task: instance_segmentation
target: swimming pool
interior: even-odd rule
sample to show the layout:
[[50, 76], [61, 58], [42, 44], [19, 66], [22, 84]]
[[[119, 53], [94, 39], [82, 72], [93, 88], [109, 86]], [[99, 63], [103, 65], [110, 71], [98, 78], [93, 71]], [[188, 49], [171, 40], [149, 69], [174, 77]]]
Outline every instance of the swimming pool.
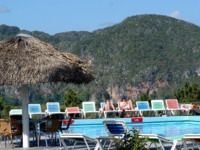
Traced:
[[102, 123], [103, 120], [124, 120], [128, 126], [129, 129], [136, 129], [140, 131], [140, 133], [145, 134], [158, 134], [163, 136], [167, 138], [171, 138], [181, 136], [185, 134], [194, 133], [192, 134], [199, 133], [200, 133], [200, 117], [196, 116], [175, 116], [173, 117], [144, 117], [142, 122], [133, 122], [132, 123], [131, 118], [121, 118], [93, 119], [89, 119], [75, 120], [73, 124], [70, 126], [69, 131], [71, 133], [81, 133], [90, 137], [91, 137], [95, 138], [99, 136], [103, 136], [107, 135]]

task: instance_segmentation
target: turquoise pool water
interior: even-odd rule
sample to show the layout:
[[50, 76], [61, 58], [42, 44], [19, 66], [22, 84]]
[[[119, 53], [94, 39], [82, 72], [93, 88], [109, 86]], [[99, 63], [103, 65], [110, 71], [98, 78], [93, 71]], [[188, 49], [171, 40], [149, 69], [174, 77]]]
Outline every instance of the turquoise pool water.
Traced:
[[[192, 116], [191, 117], [187, 116], [186, 117], [182, 116], [180, 117], [153, 117], [143, 118], [143, 122], [139, 122], [135, 123], [131, 122], [131, 118], [124, 118], [126, 119], [120, 118], [116, 120], [124, 120], [128, 126], [129, 129], [136, 129], [140, 131], [140, 133], [145, 134], [158, 134], [166, 137], [169, 138], [191, 133], [195, 134], [196, 133], [200, 133], [200, 117]], [[74, 124], [70, 125], [69, 132], [74, 133], [81, 133], [83, 134], [94, 138], [99, 136], [103, 136], [107, 135], [107, 134], [102, 123], [103, 120], [112, 120], [109, 118], [107, 119], [93, 119], [75, 120]]]

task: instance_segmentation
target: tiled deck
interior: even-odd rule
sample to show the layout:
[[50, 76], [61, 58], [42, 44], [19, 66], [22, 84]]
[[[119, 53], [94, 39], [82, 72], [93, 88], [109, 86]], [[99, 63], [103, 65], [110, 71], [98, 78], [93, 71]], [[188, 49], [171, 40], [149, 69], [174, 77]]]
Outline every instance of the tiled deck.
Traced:
[[[30, 147], [28, 148], [22, 148], [21, 146], [17, 146], [15, 143], [15, 148], [13, 149], [20, 150], [64, 150], [63, 146], [60, 147], [58, 143], [57, 144], [56, 146], [49, 145], [48, 149], [45, 144], [45, 142], [43, 139], [41, 142], [41, 146], [37, 147], [35, 143], [33, 144], [34, 143], [30, 142]], [[12, 149], [11, 145], [7, 145], [7, 147], [4, 147], [4, 141], [2, 141], [0, 145], [0, 150], [10, 150]], [[86, 147], [82, 145], [78, 145], [76, 149], [77, 150], [81, 150], [85, 148]], [[183, 146], [181, 149], [181, 144], [183, 143], [179, 142], [177, 148], [179, 150], [184, 150]], [[170, 146], [168, 145], [166, 145], [165, 148], [166, 150], [170, 150]], [[152, 146], [153, 147], [149, 149], [151, 150], [157, 150], [156, 148]], [[198, 150], [198, 148], [193, 149], [196, 150]]]

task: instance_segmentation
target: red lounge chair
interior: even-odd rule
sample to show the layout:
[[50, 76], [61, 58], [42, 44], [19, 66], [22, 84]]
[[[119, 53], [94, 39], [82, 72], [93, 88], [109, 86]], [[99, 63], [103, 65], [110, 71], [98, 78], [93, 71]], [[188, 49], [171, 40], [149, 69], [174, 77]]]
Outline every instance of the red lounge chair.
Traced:
[[83, 112], [78, 108], [80, 107], [68, 107], [67, 109], [66, 107], [65, 113], [66, 111], [66, 116], [69, 117], [69, 114], [73, 114], [73, 118], [75, 118], [75, 115], [78, 114], [80, 115], [80, 118], [83, 118]]

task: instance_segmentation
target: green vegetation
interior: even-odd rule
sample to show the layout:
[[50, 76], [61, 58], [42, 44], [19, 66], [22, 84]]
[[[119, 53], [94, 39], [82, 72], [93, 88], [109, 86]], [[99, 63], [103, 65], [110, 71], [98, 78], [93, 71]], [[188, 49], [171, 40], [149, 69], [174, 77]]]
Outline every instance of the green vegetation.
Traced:
[[150, 101], [151, 100], [150, 96], [146, 93], [142, 93], [139, 98], [140, 101]]
[[[102, 101], [109, 97], [114, 98], [110, 94], [109, 88], [115, 89], [114, 94], [119, 96], [124, 94], [127, 95], [127, 92], [137, 93], [137, 97], [129, 97], [132, 99], [136, 99], [143, 93], [153, 93], [150, 97], [160, 99], [175, 98], [174, 94], [179, 90], [186, 81], [200, 85], [200, 78], [198, 74], [200, 70], [200, 27], [190, 23], [170, 17], [159, 15], [139, 15], [135, 16], [129, 17], [123, 21], [113, 26], [91, 32], [84, 31], [78, 32], [65, 32], [56, 34], [52, 36], [43, 32], [38, 31], [28, 32], [30, 31], [21, 30], [17, 27], [11, 27], [4, 25], [0, 25], [0, 39], [2, 40], [20, 33], [27, 33], [48, 43], [52, 44], [57, 50], [64, 52], [70, 52], [77, 55], [86, 62], [90, 61], [91, 63], [90, 67], [96, 75], [96, 80], [86, 85], [77, 85], [62, 83], [50, 83], [30, 85], [29, 88], [29, 100], [31, 104], [37, 102], [44, 104], [49, 101], [59, 101], [63, 106], [65, 100], [64, 96], [68, 89], [71, 89], [77, 93], [76, 97], [81, 99], [83, 101], [87, 101], [93, 99], [98, 101], [97, 106], [101, 100]], [[16, 85], [11, 88], [7, 87], [1, 87], [1, 97], [6, 94], [5, 101], [6, 104], [16, 105], [20, 105], [20, 96], [13, 94], [16, 89], [20, 92], [20, 86]], [[131, 85], [132, 89], [126, 88]], [[185, 101], [185, 98], [184, 98], [179, 101]], [[197, 96], [197, 101], [200, 101]]]
[[139, 137], [140, 132], [137, 130], [133, 129], [133, 130], [128, 131], [130, 132], [125, 133], [124, 138], [118, 139], [120, 138], [115, 138], [113, 139], [114, 141], [115, 146], [117, 150], [147, 150], [146, 145], [146, 143], [148, 139], [147, 137]]
[[77, 96], [76, 92], [71, 89], [68, 89], [68, 92], [64, 95], [65, 101], [65, 106], [68, 107], [77, 107], [81, 108], [82, 106], [82, 100]]
[[178, 89], [176, 93], [175, 92], [175, 96], [179, 101], [179, 102], [183, 103], [184, 102], [198, 102], [200, 99], [200, 89], [198, 85], [199, 84], [186, 82], [182, 88]]
[[0, 96], [0, 118], [8, 119], [9, 117], [9, 112], [11, 108], [11, 106], [9, 105], [5, 105], [2, 98]]

